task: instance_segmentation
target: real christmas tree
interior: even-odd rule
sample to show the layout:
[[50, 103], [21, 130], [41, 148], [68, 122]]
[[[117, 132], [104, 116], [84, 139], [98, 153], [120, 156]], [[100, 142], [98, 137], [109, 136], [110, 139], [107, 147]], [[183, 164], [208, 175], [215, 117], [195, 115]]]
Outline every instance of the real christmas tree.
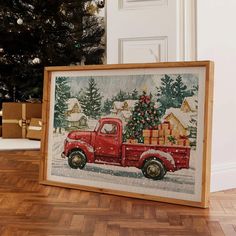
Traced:
[[90, 118], [92, 118], [97, 119], [101, 114], [101, 105], [102, 97], [99, 91], [99, 88], [97, 88], [97, 85], [94, 79], [95, 78], [90, 78], [88, 82], [88, 86], [89, 87], [85, 88], [84, 92], [81, 97], [80, 100], [81, 105], [83, 109], [84, 114]]
[[143, 138], [142, 133], [144, 129], [153, 129], [153, 128], [157, 129], [157, 126], [160, 122], [160, 113], [157, 106], [156, 105], [152, 99], [152, 95], [147, 95], [146, 92], [142, 92], [144, 93], [139, 97], [139, 101], [136, 104], [132, 113], [132, 115], [125, 128], [124, 141], [127, 139], [137, 139], [139, 143], [143, 143]]
[[8, 97], [12, 100], [25, 100], [31, 97], [42, 97], [43, 68], [46, 66], [56, 66], [85, 63], [86, 64], [101, 64], [104, 51], [103, 34], [104, 36], [104, 23], [102, 18], [94, 15], [98, 11], [98, 7], [93, 0], [68, 0], [64, 1], [60, 0], [0, 0], [0, 98], [4, 99]]
[[66, 112], [68, 109], [68, 107], [67, 102], [69, 97], [70, 99], [70, 86], [68, 86], [68, 82], [66, 77], [58, 77], [56, 78], [55, 89], [55, 97], [54, 116], [54, 124], [55, 132], [57, 132], [61, 133], [61, 129], [66, 127], [67, 126], [66, 119]]

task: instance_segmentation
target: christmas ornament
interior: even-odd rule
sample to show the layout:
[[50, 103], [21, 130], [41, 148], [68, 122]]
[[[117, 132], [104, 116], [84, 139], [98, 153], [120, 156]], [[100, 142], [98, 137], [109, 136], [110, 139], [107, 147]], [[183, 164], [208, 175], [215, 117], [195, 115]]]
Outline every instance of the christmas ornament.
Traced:
[[34, 58], [32, 61], [33, 64], [38, 64], [42, 61], [38, 58]]
[[17, 18], [17, 23], [18, 25], [22, 25], [23, 23], [23, 19], [19, 18], [18, 20]]
[[156, 110], [158, 108], [158, 104], [155, 104], [154, 107]]
[[61, 13], [64, 15], [66, 15], [66, 11], [65, 10], [61, 10]]
[[100, 8], [104, 8], [105, 4], [105, 0], [96, 0], [97, 7]]

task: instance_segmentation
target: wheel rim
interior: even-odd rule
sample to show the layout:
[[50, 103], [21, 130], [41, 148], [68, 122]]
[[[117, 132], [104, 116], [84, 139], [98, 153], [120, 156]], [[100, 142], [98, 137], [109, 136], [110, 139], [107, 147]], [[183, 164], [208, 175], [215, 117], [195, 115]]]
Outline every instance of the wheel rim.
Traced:
[[158, 167], [160, 166], [156, 164], [152, 164], [148, 166], [147, 169], [147, 174], [152, 177], [156, 177], [160, 175], [161, 171], [160, 167]]
[[79, 155], [75, 155], [72, 159], [72, 163], [74, 166], [78, 166], [82, 165], [83, 161], [83, 158]]

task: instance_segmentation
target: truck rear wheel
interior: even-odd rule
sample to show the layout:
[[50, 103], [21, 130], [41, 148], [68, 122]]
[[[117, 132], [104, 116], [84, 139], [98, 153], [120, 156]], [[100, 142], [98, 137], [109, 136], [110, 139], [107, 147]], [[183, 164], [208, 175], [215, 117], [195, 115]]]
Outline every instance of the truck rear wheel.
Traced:
[[76, 150], [78, 151], [74, 151], [69, 155], [68, 159], [68, 163], [71, 168], [76, 169], [83, 169], [86, 164], [87, 160], [86, 156], [85, 155], [82, 151]]
[[165, 176], [166, 172], [165, 168], [162, 163], [158, 160], [154, 158], [147, 160], [144, 165], [142, 169], [143, 175], [147, 178], [149, 178], [155, 180], [161, 180]]

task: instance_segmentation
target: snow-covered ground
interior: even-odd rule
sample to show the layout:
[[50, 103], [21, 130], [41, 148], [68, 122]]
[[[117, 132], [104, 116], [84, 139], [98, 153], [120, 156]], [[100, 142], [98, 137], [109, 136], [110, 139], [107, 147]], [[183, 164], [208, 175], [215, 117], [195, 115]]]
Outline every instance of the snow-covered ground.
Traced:
[[96, 182], [100, 181], [118, 184], [124, 184], [128, 186], [135, 186], [152, 189], [155, 188], [162, 190], [193, 194], [194, 190], [195, 178], [194, 179], [195, 171], [194, 165], [195, 153], [194, 151], [191, 152], [190, 165], [190, 169], [183, 169], [172, 173], [168, 171], [163, 180], [156, 181], [148, 179], [143, 176], [142, 171], [134, 167], [122, 167], [109, 165], [97, 164], [87, 164], [83, 170], [75, 169], [71, 169], [68, 164], [66, 159], [61, 159], [61, 154], [63, 150], [63, 145], [66, 134], [62, 135], [54, 134], [52, 168], [51, 175], [60, 176], [73, 178], [78, 179], [83, 179], [93, 181], [96, 187]]

